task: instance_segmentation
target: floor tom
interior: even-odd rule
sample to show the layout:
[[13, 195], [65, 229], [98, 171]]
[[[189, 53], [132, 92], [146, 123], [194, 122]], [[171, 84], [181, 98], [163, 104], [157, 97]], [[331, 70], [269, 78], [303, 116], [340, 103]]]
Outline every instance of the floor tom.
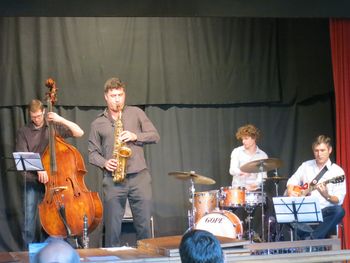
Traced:
[[218, 190], [211, 190], [213, 191], [199, 192], [195, 192], [194, 195], [195, 222], [197, 222], [205, 215], [211, 212], [216, 208], [217, 204], [217, 200]]

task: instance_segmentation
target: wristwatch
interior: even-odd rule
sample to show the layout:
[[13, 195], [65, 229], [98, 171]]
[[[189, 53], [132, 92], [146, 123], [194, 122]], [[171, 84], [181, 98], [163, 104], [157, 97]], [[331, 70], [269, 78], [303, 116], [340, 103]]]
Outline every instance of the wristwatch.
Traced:
[[330, 201], [332, 196], [330, 195], [325, 199], [328, 201]]

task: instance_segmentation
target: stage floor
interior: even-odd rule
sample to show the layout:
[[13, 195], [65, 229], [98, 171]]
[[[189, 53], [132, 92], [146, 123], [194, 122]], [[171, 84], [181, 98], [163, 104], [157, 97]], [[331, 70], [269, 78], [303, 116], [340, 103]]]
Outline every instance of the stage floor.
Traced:
[[[258, 243], [250, 243], [244, 240], [237, 240], [226, 238], [219, 238], [221, 244], [226, 257], [227, 262], [274, 262], [279, 263], [295, 261], [296, 262], [341, 262], [346, 260], [350, 260], [350, 250], [340, 250], [340, 240], [336, 239], [330, 239], [306, 241]], [[178, 251], [178, 247], [182, 236], [170, 236], [168, 237], [163, 237], [143, 240], [139, 241], [137, 248], [126, 247], [112, 248], [101, 248], [77, 249], [81, 262], [181, 262]], [[30, 255], [26, 252], [2, 252], [0, 255], [0, 262], [30, 262]], [[324, 252], [316, 249], [318, 247], [330, 249]]]

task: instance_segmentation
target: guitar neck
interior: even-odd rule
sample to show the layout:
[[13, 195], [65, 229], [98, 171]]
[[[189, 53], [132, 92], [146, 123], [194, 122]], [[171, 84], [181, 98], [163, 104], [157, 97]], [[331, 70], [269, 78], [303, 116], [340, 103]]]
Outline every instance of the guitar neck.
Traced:
[[307, 195], [316, 189], [319, 185], [323, 184], [325, 185], [329, 183], [339, 183], [344, 181], [344, 175], [340, 175], [342, 176], [338, 176], [314, 185], [309, 185], [307, 189], [300, 189], [300, 196], [305, 196]]

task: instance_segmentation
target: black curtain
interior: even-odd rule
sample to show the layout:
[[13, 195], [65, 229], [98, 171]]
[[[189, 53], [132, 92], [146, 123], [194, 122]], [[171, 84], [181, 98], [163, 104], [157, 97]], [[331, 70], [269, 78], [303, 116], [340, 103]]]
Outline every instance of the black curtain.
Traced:
[[[20, 232], [22, 216], [22, 181], [20, 175], [13, 171], [14, 161], [8, 158], [14, 149], [15, 131], [29, 120], [25, 106], [31, 98], [45, 98], [44, 80], [49, 77], [56, 79], [58, 90], [58, 103], [55, 109], [59, 114], [79, 124], [85, 131], [83, 138], [68, 140], [83, 154], [88, 170], [85, 180], [90, 190], [101, 192], [101, 172], [87, 163], [87, 140], [91, 122], [104, 107], [103, 94], [103, 85], [106, 79], [112, 76], [118, 76], [127, 83], [127, 103], [142, 106], [161, 134], [160, 144], [146, 146], [146, 157], [153, 177], [154, 213], [156, 236], [175, 235], [182, 234], [187, 228], [187, 211], [189, 204], [189, 182], [177, 180], [167, 174], [172, 171], [193, 171], [216, 180], [216, 184], [208, 186], [196, 185], [196, 191], [211, 190], [230, 185], [231, 177], [228, 172], [230, 152], [240, 143], [233, 138], [237, 127], [251, 122], [261, 129], [263, 136], [258, 145], [272, 157], [280, 158], [285, 164], [279, 171], [280, 175], [289, 177], [301, 162], [312, 157], [311, 142], [316, 135], [324, 133], [334, 137], [334, 118], [333, 91], [328, 28], [328, 19], [211, 18], [27, 18], [0, 18], [0, 50], [1, 58], [0, 83], [2, 94], [0, 98], [0, 147], [1, 160], [0, 239], [0, 248], [5, 251], [18, 250], [21, 242]], [[90, 247], [101, 246], [102, 225], [91, 234]], [[269, 196], [275, 195], [274, 186], [270, 181], [265, 185]], [[284, 182], [280, 182], [280, 192], [284, 191]]]
[[[44, 97], [43, 83], [48, 76], [55, 79], [60, 90], [58, 105], [79, 106], [104, 106], [101, 87], [107, 77], [117, 75], [128, 84], [129, 104], [225, 104], [248, 103], [290, 102], [294, 99], [327, 92], [331, 89], [331, 77], [326, 73], [323, 80], [319, 75], [329, 72], [329, 47], [328, 32], [325, 28], [327, 20], [305, 19], [298, 20], [258, 18], [29, 18], [2, 18], [0, 23], [1, 45], [1, 61], [0, 82], [3, 92], [0, 98], [0, 106], [24, 105], [34, 97]], [[291, 89], [285, 90], [283, 85], [290, 85]]]

